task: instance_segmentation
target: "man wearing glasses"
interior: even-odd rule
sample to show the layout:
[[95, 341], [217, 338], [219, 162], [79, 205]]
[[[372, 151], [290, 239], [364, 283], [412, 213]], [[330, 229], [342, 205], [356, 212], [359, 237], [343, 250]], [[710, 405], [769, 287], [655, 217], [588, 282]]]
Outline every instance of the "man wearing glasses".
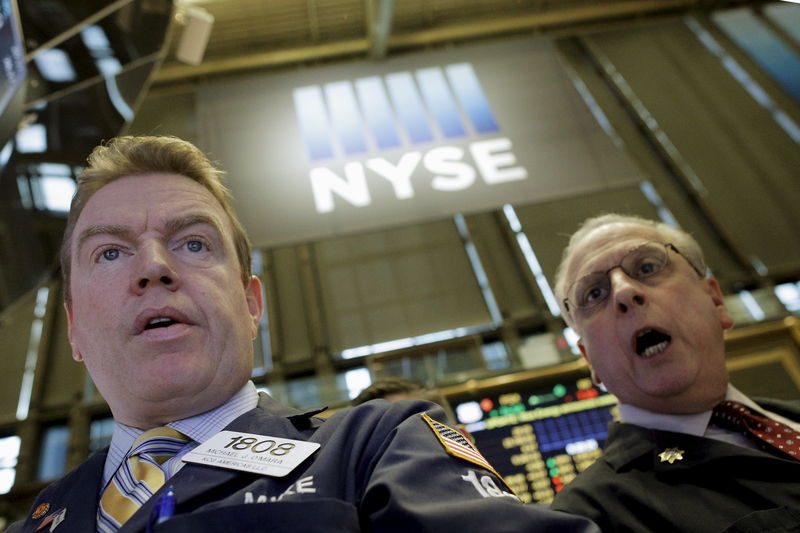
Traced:
[[566, 322], [580, 335], [579, 346], [594, 378], [618, 398], [621, 423], [611, 423], [603, 456], [556, 496], [553, 508], [589, 516], [605, 531], [800, 531], [800, 437], [792, 432], [800, 430], [800, 403], [750, 399], [730, 384], [725, 364], [724, 331], [734, 326], [717, 280], [707, 275], [701, 248], [689, 234], [664, 224], [630, 216], [605, 215], [587, 220], [571, 238], [556, 275], [556, 290]]

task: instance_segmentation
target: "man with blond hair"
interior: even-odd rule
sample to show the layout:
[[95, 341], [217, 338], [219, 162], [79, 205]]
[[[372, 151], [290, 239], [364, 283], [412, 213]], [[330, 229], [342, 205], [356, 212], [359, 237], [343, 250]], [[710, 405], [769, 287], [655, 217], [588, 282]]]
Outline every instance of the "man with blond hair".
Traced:
[[734, 326], [717, 280], [708, 275], [701, 248], [689, 234], [663, 223], [625, 215], [605, 215], [587, 220], [569, 241], [556, 276], [556, 291], [565, 319], [580, 337], [578, 344], [596, 382], [618, 397], [621, 422], [612, 422], [602, 457], [556, 495], [553, 508], [591, 517], [604, 531], [751, 532], [800, 530], [800, 465], [794, 431], [800, 430], [800, 402], [753, 401], [729, 383], [725, 362], [724, 332]]
[[110, 446], [40, 493], [26, 519], [11, 526], [10, 531], [136, 532], [429, 531], [597, 531], [587, 519], [522, 504], [472, 445], [441, 423], [442, 410], [427, 402], [375, 402], [335, 413], [327, 421], [314, 416], [322, 410], [302, 411], [278, 404], [251, 383], [253, 346], [263, 306], [260, 280], [251, 274], [249, 241], [235, 214], [220, 173], [194, 145], [172, 137], [121, 137], [95, 149], [79, 179], [63, 242], [62, 260], [69, 339], [74, 360], [83, 363], [110, 407], [116, 423]]

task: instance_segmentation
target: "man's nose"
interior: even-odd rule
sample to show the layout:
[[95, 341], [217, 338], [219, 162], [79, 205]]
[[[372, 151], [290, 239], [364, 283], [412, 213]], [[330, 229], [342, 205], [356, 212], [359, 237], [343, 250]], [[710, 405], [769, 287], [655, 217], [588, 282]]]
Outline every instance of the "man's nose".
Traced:
[[617, 268], [608, 273], [610, 283], [616, 309], [622, 313], [626, 313], [633, 308], [639, 306], [644, 306], [647, 301], [640, 282], [632, 278], [621, 268]]
[[162, 286], [171, 290], [176, 290], [181, 283], [173, 264], [173, 259], [168, 249], [160, 243], [151, 243], [139, 248], [138, 253], [137, 269], [132, 280], [132, 288], [134, 292], [140, 294], [149, 287]]

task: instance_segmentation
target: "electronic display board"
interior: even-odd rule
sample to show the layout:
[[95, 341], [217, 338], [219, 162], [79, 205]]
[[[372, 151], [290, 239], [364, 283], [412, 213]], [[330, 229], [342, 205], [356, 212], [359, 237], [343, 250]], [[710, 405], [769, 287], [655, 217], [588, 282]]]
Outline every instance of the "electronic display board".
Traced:
[[607, 425], [614, 418], [617, 401], [615, 397], [596, 386], [585, 373], [573, 373], [509, 385], [497, 390], [457, 394], [447, 397], [458, 421], [474, 438], [477, 447], [523, 501], [549, 503], [559, 490], [598, 458], [607, 435]]

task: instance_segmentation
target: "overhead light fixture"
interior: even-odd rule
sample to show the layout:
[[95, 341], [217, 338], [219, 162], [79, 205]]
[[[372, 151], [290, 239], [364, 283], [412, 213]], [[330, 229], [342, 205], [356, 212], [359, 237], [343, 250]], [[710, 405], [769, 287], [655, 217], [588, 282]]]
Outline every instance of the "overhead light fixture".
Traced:
[[41, 153], [47, 151], [47, 132], [45, 124], [30, 124], [20, 128], [16, 134], [16, 148], [19, 153]]
[[210, 36], [214, 21], [214, 16], [205, 9], [198, 7], [187, 7], [180, 10], [184, 25], [183, 31], [176, 50], [176, 57], [178, 60], [191, 65], [199, 65], [202, 61]]
[[60, 83], [70, 82], [75, 81], [77, 77], [71, 61], [67, 53], [60, 49], [56, 48], [51, 48], [40, 52], [34, 58], [34, 62], [43, 78], [49, 81]]

